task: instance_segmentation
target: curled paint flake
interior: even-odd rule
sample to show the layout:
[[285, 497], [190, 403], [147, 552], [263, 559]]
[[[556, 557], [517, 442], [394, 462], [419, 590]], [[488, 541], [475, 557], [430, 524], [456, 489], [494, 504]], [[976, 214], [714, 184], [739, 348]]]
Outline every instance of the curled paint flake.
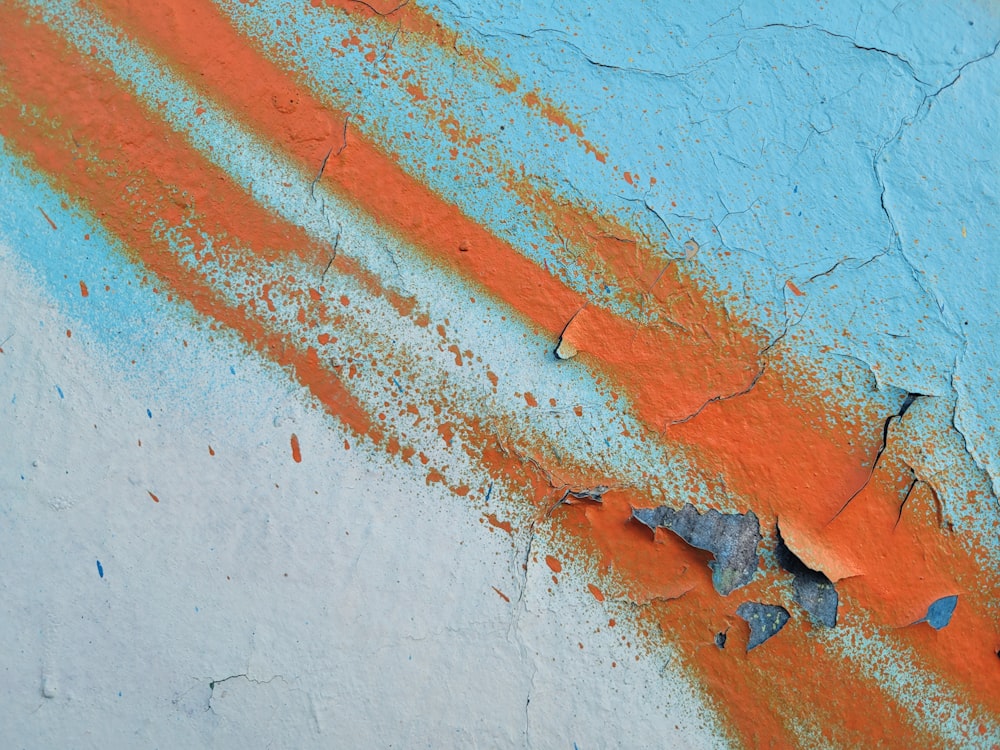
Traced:
[[679, 512], [667, 506], [650, 509], [633, 508], [632, 517], [652, 530], [661, 527], [673, 532], [691, 546], [711, 552], [716, 558], [708, 564], [712, 571], [713, 584], [717, 591], [724, 596], [749, 583], [756, 572], [759, 562], [757, 547], [762, 538], [758, 518], [752, 511], [742, 514], [724, 514], [712, 509], [701, 514], [688, 502]]
[[785, 542], [778, 528], [776, 528], [777, 541], [775, 555], [779, 565], [794, 576], [793, 584], [794, 600], [809, 614], [813, 624], [824, 627], [836, 627], [839, 596], [833, 584], [825, 574], [807, 567], [790, 549]]

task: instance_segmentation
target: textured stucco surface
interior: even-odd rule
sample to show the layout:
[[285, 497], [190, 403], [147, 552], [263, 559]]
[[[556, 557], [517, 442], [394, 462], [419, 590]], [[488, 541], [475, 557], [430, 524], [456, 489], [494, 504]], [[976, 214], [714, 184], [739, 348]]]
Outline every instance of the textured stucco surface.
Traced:
[[1000, 11], [988, 2], [517, 3], [191, 0], [0, 3], [0, 620], [0, 745], [7, 747], [998, 747], [1000, 707], [1000, 446], [997, 137]]

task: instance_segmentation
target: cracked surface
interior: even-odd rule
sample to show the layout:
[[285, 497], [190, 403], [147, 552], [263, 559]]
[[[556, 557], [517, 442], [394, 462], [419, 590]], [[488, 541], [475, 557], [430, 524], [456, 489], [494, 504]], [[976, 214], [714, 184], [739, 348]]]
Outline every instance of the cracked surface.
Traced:
[[7, 529], [8, 632], [11, 747], [30, 735], [56, 747], [89, 731], [98, 745], [224, 746], [436, 745], [641, 746], [988, 747], [1000, 733], [996, 667], [1000, 550], [997, 306], [996, 88], [1000, 26], [995, 10], [973, 0], [939, 8], [917, 3], [536, 3], [172, 0], [16, 1], [0, 6], [0, 293], [0, 364], [6, 375], [0, 414], [16, 435], [0, 465]]

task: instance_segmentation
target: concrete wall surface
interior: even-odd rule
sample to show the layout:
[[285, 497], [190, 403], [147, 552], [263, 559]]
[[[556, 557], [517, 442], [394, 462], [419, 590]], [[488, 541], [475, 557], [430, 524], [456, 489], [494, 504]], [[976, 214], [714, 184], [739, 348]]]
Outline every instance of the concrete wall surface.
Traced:
[[1000, 254], [1000, 6], [992, 2], [568, 0], [5, 0], [0, 3], [0, 681], [0, 748], [1000, 748]]

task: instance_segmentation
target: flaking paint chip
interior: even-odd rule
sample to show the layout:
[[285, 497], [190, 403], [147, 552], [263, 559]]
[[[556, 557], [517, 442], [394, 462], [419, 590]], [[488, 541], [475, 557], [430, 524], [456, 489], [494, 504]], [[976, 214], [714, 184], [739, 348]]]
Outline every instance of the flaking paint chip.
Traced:
[[708, 564], [712, 571], [713, 585], [720, 594], [727, 595], [751, 581], [759, 565], [757, 547], [762, 538], [757, 517], [751, 510], [744, 514], [725, 514], [713, 509], [700, 513], [688, 502], [678, 511], [665, 505], [653, 509], [633, 508], [631, 517], [651, 529], [664, 528], [674, 533], [691, 546], [711, 552], [716, 558]]
[[737, 615], [748, 623], [750, 627], [750, 637], [747, 644], [746, 651], [748, 652], [767, 641], [775, 635], [786, 625], [790, 618], [789, 613], [783, 607], [755, 602], [743, 602], [737, 609]]

